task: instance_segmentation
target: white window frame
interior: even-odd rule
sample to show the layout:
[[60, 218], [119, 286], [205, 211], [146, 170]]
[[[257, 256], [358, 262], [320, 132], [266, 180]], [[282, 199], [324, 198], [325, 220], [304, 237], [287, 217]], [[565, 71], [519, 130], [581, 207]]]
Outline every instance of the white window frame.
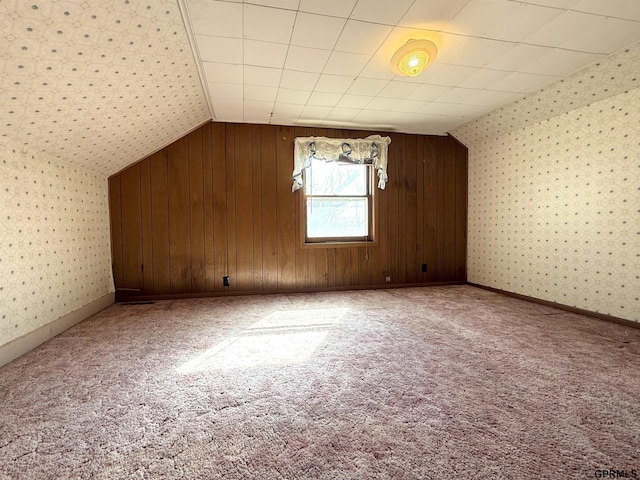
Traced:
[[[376, 233], [378, 221], [378, 193], [374, 183], [374, 167], [370, 164], [362, 164], [366, 168], [367, 176], [367, 187], [368, 191], [366, 196], [368, 200], [367, 204], [368, 210], [368, 236], [348, 237], [335, 236], [318, 238], [320, 237], [309, 238], [307, 234], [307, 199], [315, 196], [313, 195], [308, 195], [306, 185], [310, 185], [311, 182], [304, 181], [304, 185], [298, 192], [300, 198], [300, 202], [299, 206], [300, 210], [299, 221], [301, 245], [304, 248], [313, 248], [360, 247], [373, 246], [377, 245], [376, 238]], [[303, 170], [303, 177], [308, 176], [311, 165]], [[354, 195], [344, 197], [362, 198], [362, 196]], [[314, 197], [333, 197], [329, 195], [318, 195]]]

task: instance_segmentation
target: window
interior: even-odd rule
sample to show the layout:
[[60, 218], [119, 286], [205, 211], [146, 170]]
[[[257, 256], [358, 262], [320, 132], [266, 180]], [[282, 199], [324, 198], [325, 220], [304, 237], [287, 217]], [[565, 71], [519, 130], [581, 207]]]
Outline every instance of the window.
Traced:
[[344, 161], [334, 162], [327, 162], [323, 160], [311, 159], [310, 164], [304, 171], [304, 183], [302, 199], [302, 220], [301, 225], [303, 245], [310, 246], [325, 246], [329, 244], [346, 244], [350, 246], [360, 243], [373, 243], [375, 222], [374, 192], [371, 165], [353, 163]]

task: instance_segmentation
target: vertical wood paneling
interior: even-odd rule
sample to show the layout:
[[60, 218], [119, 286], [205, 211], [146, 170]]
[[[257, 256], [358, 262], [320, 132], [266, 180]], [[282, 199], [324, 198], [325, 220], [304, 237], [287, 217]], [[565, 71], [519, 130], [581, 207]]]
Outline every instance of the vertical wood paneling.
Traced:
[[259, 291], [263, 289], [263, 248], [262, 225], [262, 205], [261, 201], [262, 195], [262, 169], [261, 146], [261, 129], [259, 125], [251, 125], [252, 162], [252, 171], [253, 175], [251, 196], [252, 200], [253, 222], [253, 284], [254, 290]]
[[262, 233], [263, 288], [267, 290], [275, 290], [278, 286], [278, 258], [277, 229], [277, 198], [276, 138], [276, 127], [264, 125], [260, 127], [261, 175], [261, 209]]
[[316, 287], [321, 288], [326, 288], [328, 285], [328, 256], [327, 256], [329, 249], [314, 249], [315, 253], [316, 284]]
[[[210, 123], [109, 180], [114, 278], [117, 288], [141, 288], [144, 294], [197, 293], [205, 292], [298, 290], [385, 284], [386, 275], [392, 276], [392, 284], [409, 284], [433, 281], [464, 281], [466, 268], [467, 149], [452, 138], [399, 134], [393, 134], [389, 154], [389, 180], [386, 190], [376, 190], [378, 220], [375, 246], [339, 248], [301, 248], [299, 233], [301, 214], [300, 198], [291, 191], [291, 174], [293, 166], [293, 140], [295, 136], [362, 137], [371, 132], [259, 125]], [[223, 275], [231, 276], [231, 287], [222, 286]], [[428, 263], [428, 272], [420, 272], [421, 263]]]
[[447, 148], [447, 144], [441, 136], [438, 140], [437, 172], [436, 179], [436, 197], [435, 201], [436, 209], [436, 255], [437, 263], [436, 280], [442, 280], [445, 278], [444, 263], [444, 248], [445, 244], [444, 229], [444, 206], [443, 202], [444, 196], [444, 183], [445, 157]]
[[205, 269], [205, 291], [210, 292], [215, 291], [215, 261], [214, 240], [215, 236], [214, 227], [213, 183], [212, 148], [212, 124], [208, 124], [203, 127], [203, 203], [204, 229]]
[[140, 176], [140, 162], [122, 172], [121, 180], [122, 216], [123, 271], [123, 287], [129, 289], [138, 289], [141, 293], [143, 280], [142, 271], [142, 254], [141, 211]]
[[235, 158], [234, 160], [236, 177], [235, 186], [236, 229], [237, 235], [236, 241], [237, 267], [235, 278], [231, 277], [236, 290], [255, 290], [253, 270], [254, 266], [253, 249], [254, 242], [253, 195], [253, 169], [251, 125], [245, 124], [236, 126]]
[[[226, 197], [227, 223], [227, 274], [230, 278], [230, 286], [225, 289], [232, 291], [238, 289], [237, 272], [237, 264], [238, 260], [237, 255], [238, 248], [237, 239], [237, 229], [236, 192], [236, 169], [237, 163], [235, 157], [236, 132], [240, 125], [228, 124], [225, 139], [226, 169], [226, 187], [227, 193]], [[241, 142], [243, 140], [237, 139]]]
[[358, 285], [358, 276], [360, 275], [359, 266], [359, 256], [360, 248], [350, 248], [351, 260], [350, 265], [351, 263], [351, 274], [349, 284], [350, 286], [354, 286]]
[[189, 203], [189, 163], [188, 159], [189, 143], [188, 137], [184, 137], [168, 147], [169, 225], [170, 279], [171, 293], [189, 293], [192, 287], [191, 282], [190, 212]]
[[417, 194], [417, 139], [415, 135], [409, 135], [405, 137], [406, 139], [406, 150], [405, 155], [404, 182], [405, 204], [403, 210], [406, 216], [404, 233], [405, 255], [405, 283], [414, 283], [418, 281], [417, 272], [417, 247], [418, 243], [417, 230], [417, 205], [418, 201]]
[[417, 272], [416, 275], [417, 281], [422, 282], [426, 281], [426, 274], [421, 271], [421, 264], [426, 263], [424, 237], [424, 222], [425, 218], [424, 195], [424, 136], [417, 136], [416, 145], [416, 256], [417, 260], [416, 265]]
[[350, 286], [351, 282], [351, 248], [335, 248], [335, 286]]
[[225, 139], [226, 135], [226, 124], [216, 123], [212, 125], [212, 156], [213, 178], [213, 204], [214, 258], [215, 278], [214, 291], [224, 291], [227, 287], [223, 287], [223, 282], [222, 277], [228, 275], [227, 260], [228, 256], [227, 243], [227, 209], [226, 200], [227, 196], [226, 181], [226, 155], [225, 151], [226, 143]]
[[397, 174], [398, 182], [398, 228], [397, 257], [396, 264], [397, 274], [394, 283], [406, 283], [406, 235], [407, 213], [406, 203], [407, 187], [407, 177], [406, 173], [407, 159], [407, 135], [398, 135], [396, 139], [399, 148], [398, 155], [398, 170]]
[[369, 254], [372, 272], [371, 273], [371, 284], [375, 285], [385, 283], [385, 278], [388, 271], [388, 240], [389, 233], [385, 223], [384, 223], [388, 217], [387, 207], [388, 199], [388, 189], [382, 190], [376, 190], [378, 211], [378, 225], [376, 234], [377, 242], [377, 246], [370, 249]]
[[424, 193], [423, 191], [424, 203], [424, 236], [423, 240], [425, 261], [427, 264], [427, 272], [425, 276], [425, 281], [436, 281], [438, 277], [438, 228], [438, 192], [437, 185], [438, 175], [439, 139], [436, 137], [426, 137], [423, 146], [424, 166], [423, 173]]
[[318, 284], [317, 261], [316, 253], [315, 249], [313, 250], [307, 250], [307, 271], [306, 288], [316, 288]]
[[371, 285], [371, 274], [372, 270], [371, 265], [371, 251], [372, 247], [359, 247], [357, 250], [357, 268], [358, 274], [355, 280], [355, 285]]
[[291, 175], [293, 168], [292, 156], [293, 150], [294, 129], [290, 127], [280, 127], [276, 128], [276, 155], [277, 167], [276, 171], [277, 177], [277, 206], [278, 288], [289, 289], [296, 287], [296, 250], [295, 243], [297, 239], [295, 220], [295, 203], [297, 199], [291, 191]]
[[332, 248], [328, 248], [327, 251], [327, 287], [334, 287], [338, 285], [337, 280], [337, 268], [336, 264], [337, 258], [337, 251], [340, 249]]
[[151, 157], [140, 162], [140, 174], [141, 212], [140, 210], [141, 220], [142, 250], [143, 272], [143, 285], [142, 292], [149, 295], [153, 293], [154, 289], [153, 284], [153, 246], [151, 208]]
[[153, 248], [152, 258], [153, 262], [153, 280], [154, 294], [165, 294], [170, 292], [170, 265], [169, 234], [169, 204], [168, 181], [168, 166], [167, 162], [168, 148], [150, 157], [151, 193], [152, 244]]
[[190, 235], [191, 261], [191, 291], [200, 293], [205, 292], [205, 236], [204, 213], [203, 148], [203, 130], [199, 129], [189, 134], [189, 150], [188, 154], [189, 170], [189, 201], [191, 225]]

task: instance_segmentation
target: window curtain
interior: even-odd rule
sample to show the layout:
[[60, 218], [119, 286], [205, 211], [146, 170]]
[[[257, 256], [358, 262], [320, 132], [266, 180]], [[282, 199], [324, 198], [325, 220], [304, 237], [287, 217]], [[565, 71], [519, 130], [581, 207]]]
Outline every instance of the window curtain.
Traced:
[[338, 139], [322, 137], [296, 137], [294, 143], [294, 163], [292, 191], [296, 191], [303, 186], [302, 173], [305, 168], [309, 167], [312, 158], [327, 161], [325, 162], [347, 161], [359, 164], [372, 164], [378, 174], [378, 188], [384, 189], [388, 180], [387, 169], [388, 146], [391, 142], [390, 137], [383, 137], [379, 135], [372, 135], [362, 139]]

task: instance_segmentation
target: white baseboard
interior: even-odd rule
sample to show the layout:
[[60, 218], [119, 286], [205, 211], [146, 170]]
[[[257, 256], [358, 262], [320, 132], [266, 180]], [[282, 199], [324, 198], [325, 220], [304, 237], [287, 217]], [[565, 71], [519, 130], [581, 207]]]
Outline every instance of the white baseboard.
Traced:
[[115, 300], [115, 294], [112, 292], [90, 303], [31, 332], [0, 346], [0, 367], [8, 363], [68, 329], [113, 304]]

